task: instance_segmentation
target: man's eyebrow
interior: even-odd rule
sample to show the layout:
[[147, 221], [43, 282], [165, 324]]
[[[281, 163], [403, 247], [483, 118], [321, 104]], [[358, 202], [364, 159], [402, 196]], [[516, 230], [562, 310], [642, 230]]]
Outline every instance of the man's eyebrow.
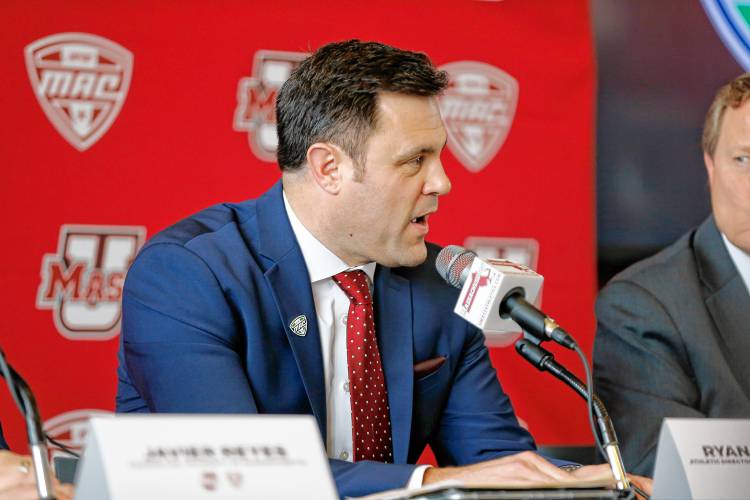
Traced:
[[396, 159], [398, 161], [406, 161], [411, 159], [421, 154], [428, 154], [436, 152], [433, 147], [425, 146], [418, 146], [413, 148], [405, 150], [404, 152], [397, 154]]

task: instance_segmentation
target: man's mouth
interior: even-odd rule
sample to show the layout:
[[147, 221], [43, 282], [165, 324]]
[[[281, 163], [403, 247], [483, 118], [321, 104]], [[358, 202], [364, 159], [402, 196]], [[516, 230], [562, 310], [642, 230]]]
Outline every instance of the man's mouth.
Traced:
[[427, 223], [427, 221], [429, 214], [425, 214], [411, 219], [411, 222], [414, 223], [423, 225]]
[[434, 211], [428, 212], [413, 218], [410, 221], [410, 226], [416, 229], [421, 236], [425, 236], [429, 230], [428, 220], [430, 216]]

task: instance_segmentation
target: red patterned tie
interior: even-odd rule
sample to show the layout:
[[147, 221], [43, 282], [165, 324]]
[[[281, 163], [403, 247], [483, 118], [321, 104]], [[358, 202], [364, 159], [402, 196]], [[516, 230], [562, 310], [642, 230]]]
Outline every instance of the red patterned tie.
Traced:
[[340, 272], [332, 278], [350, 299], [350, 304], [347, 323], [347, 354], [352, 416], [352, 435], [354, 447], [354, 461], [369, 460], [384, 462], [393, 462], [388, 397], [374, 325], [372, 300], [366, 274], [360, 270]]

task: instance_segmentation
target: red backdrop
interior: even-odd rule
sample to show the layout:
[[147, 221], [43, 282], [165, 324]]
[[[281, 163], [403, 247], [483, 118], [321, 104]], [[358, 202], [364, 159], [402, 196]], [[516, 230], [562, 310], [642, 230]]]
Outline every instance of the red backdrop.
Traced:
[[[3, 1], [0, 11], [5, 27], [0, 34], [0, 84], [2, 185], [0, 200], [4, 231], [0, 259], [5, 265], [2, 275], [0, 343], [11, 361], [35, 389], [44, 420], [82, 409], [113, 410], [118, 337], [95, 325], [73, 339], [55, 320], [55, 309], [88, 299], [93, 312], [117, 306], [117, 265], [83, 261], [80, 296], [57, 287], [49, 301], [36, 298], [52, 271], [44, 255], [70, 274], [78, 251], [61, 260], [58, 245], [63, 225], [101, 226], [82, 230], [132, 233], [139, 226], [150, 236], [184, 216], [219, 201], [237, 201], [259, 195], [280, 176], [277, 167], [250, 148], [244, 123], [233, 123], [243, 88], [252, 108], [243, 115], [255, 119], [252, 139], [272, 116], [266, 101], [285, 65], [253, 65], [265, 51], [307, 52], [331, 41], [350, 38], [371, 39], [428, 53], [438, 66], [470, 60], [469, 66], [454, 66], [451, 109], [443, 108], [454, 135], [443, 159], [454, 188], [431, 223], [430, 239], [441, 244], [461, 244], [470, 236], [530, 238], [539, 242], [538, 270], [546, 277], [543, 306], [590, 351], [594, 326], [592, 307], [595, 290], [593, 163], [594, 67], [588, 0], [549, 1], [507, 0], [500, 2], [379, 2], [369, 4], [331, 0], [324, 2], [145, 2], [54, 2]], [[526, 365], [511, 348], [492, 350], [492, 359], [518, 413], [541, 444], [591, 443], [583, 402], [548, 376]], [[25, 450], [22, 422], [5, 389], [0, 390], [0, 417], [12, 448]], [[49, 42], [47, 55], [25, 56], [27, 46], [59, 33], [64, 49]], [[126, 57], [106, 50], [106, 39], [128, 50], [134, 58], [129, 88], [125, 94]], [[69, 88], [64, 80], [43, 82], [44, 72], [55, 66], [73, 74]], [[100, 270], [111, 285], [105, 294], [91, 292], [91, 279]], [[558, 358], [582, 374], [575, 355], [563, 353]], [[88, 68], [98, 79], [75, 81]], [[69, 33], [92, 34], [105, 40], [76, 37]], [[76, 429], [64, 427], [57, 435], [65, 438]], [[92, 140], [104, 127], [98, 120], [111, 120], [111, 126]], [[41, 103], [57, 121], [56, 129]], [[116, 75], [101, 83], [103, 74]]]

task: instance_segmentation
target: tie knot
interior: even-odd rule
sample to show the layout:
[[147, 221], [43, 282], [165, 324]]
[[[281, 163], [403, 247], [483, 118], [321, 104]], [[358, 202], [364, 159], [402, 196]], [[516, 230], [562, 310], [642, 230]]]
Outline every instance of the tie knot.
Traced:
[[360, 270], [346, 271], [336, 274], [332, 278], [343, 291], [351, 301], [357, 304], [367, 304], [372, 303], [372, 299], [366, 273]]

